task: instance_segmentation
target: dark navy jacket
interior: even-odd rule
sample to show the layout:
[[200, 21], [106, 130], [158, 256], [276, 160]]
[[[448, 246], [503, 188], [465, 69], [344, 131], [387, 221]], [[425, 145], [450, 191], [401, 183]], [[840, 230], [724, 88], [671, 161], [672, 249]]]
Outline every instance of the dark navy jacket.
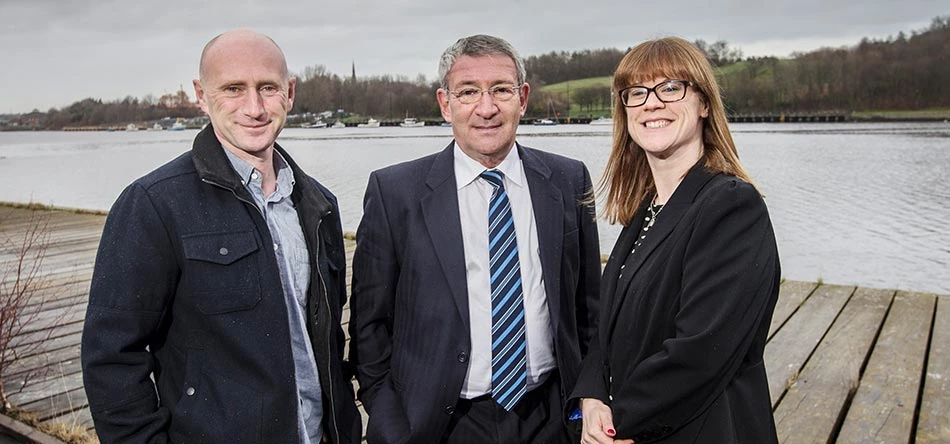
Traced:
[[[82, 360], [85, 388], [98, 435], [102, 442], [299, 443], [296, 387], [287, 313], [273, 243], [263, 216], [233, 170], [210, 125], [196, 137], [192, 150], [131, 184], [117, 199], [107, 219], [97, 255], [82, 341]], [[343, 360], [344, 338], [340, 319], [345, 299], [345, 256], [336, 197], [305, 173], [277, 146], [293, 170], [296, 181], [292, 196], [307, 243], [312, 267], [307, 309], [307, 326], [315, 353], [324, 395], [324, 429], [334, 443], [358, 443], [361, 437], [361, 419], [355, 405], [350, 371]]]
[[[438, 443], [455, 410], [468, 368], [471, 351], [469, 305], [462, 234], [454, 166], [453, 143], [441, 152], [374, 172], [370, 177], [364, 202], [364, 214], [357, 233], [358, 245], [354, 256], [350, 330], [350, 360], [358, 367], [360, 397], [368, 414], [367, 435], [368, 443]], [[585, 351], [595, 332], [601, 268], [594, 207], [582, 203], [592, 188], [587, 168], [579, 161], [518, 145], [531, 198], [537, 229], [543, 278], [551, 324], [562, 401], [574, 386]]]

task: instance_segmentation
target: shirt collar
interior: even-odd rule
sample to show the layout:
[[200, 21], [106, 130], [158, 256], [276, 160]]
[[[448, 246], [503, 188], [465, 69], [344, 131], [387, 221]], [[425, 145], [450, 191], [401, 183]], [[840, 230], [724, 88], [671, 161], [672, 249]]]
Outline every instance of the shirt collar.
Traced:
[[[454, 167], [457, 185], [457, 189], [464, 188], [479, 178], [480, 174], [486, 170], [484, 166], [464, 153], [456, 142], [454, 145]], [[525, 182], [521, 159], [516, 144], [514, 144], [505, 159], [494, 169], [501, 172], [505, 175], [508, 184], [514, 185], [519, 187], [523, 186]]]
[[[273, 150], [274, 156], [274, 167], [277, 172], [277, 193], [282, 196], [289, 196], [292, 192], [295, 181], [292, 170], [284, 157], [276, 149]], [[251, 177], [255, 170], [251, 165], [227, 149], [222, 147], [232, 166], [237, 173], [242, 183], [246, 186], [255, 182]], [[261, 182], [259, 177], [256, 182]]]

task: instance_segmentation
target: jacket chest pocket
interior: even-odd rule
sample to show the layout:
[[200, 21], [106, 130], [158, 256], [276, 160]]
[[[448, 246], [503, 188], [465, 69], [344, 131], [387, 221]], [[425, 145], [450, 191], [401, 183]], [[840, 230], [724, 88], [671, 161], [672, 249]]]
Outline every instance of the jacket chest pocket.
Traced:
[[260, 279], [260, 254], [255, 254], [260, 250], [257, 238], [253, 231], [238, 232], [205, 233], [183, 236], [181, 240], [185, 261], [179, 286], [179, 296], [183, 293], [193, 299], [198, 310], [205, 314], [219, 314], [251, 309], [261, 300]]

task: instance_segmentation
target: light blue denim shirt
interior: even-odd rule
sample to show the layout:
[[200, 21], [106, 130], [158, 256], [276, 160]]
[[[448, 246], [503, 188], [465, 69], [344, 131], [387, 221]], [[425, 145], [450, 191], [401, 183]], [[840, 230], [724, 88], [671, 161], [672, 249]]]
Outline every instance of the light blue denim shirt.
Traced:
[[262, 174], [226, 149], [224, 149], [233, 167], [252, 196], [258, 208], [263, 214], [271, 235], [279, 269], [288, 312], [299, 404], [298, 415], [301, 444], [319, 444], [322, 439], [322, 392], [313, 350], [306, 326], [305, 317], [308, 290], [310, 282], [310, 259], [305, 239], [291, 195], [295, 182], [292, 171], [283, 157], [275, 149], [274, 154], [274, 167], [277, 172], [277, 189], [269, 196], [264, 196], [262, 188]]

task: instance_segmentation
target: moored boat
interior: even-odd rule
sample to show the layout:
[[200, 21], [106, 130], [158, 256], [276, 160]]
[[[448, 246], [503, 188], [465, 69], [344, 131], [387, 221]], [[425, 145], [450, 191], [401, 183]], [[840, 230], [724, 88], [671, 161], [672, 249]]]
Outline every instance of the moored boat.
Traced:
[[400, 123], [400, 127], [408, 128], [421, 127], [425, 127], [425, 122], [419, 121], [414, 118], [407, 117]]
[[380, 126], [380, 122], [375, 119], [371, 118], [365, 123], [361, 123], [356, 126], [359, 128], [376, 128]]

